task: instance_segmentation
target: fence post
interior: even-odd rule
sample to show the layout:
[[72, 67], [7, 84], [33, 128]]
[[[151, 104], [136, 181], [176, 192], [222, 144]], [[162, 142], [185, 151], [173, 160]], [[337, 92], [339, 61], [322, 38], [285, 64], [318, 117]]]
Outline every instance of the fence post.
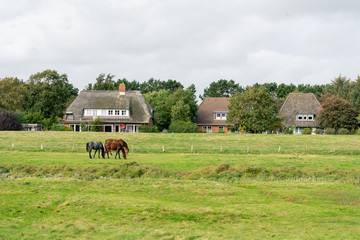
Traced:
[[12, 143], [12, 150], [14, 150], [14, 143]]
[[73, 152], [74, 150], [74, 145], [73, 143], [72, 150]]
[[306, 144], [306, 152], [308, 152], [308, 146]]
[[41, 150], [43, 150], [43, 144], [41, 144]]
[[223, 149], [221, 145], [220, 151], [222, 154], [223, 150]]
[[248, 154], [250, 149], [249, 146], [247, 146], [247, 152]]
[[279, 146], [278, 151], [279, 154], [281, 150], [281, 146]]
[[132, 154], [134, 151], [133, 145], [132, 144]]
[[191, 152], [193, 152], [193, 145], [191, 145]]
[[165, 149], [163, 145], [162, 147], [162, 151], [165, 152]]

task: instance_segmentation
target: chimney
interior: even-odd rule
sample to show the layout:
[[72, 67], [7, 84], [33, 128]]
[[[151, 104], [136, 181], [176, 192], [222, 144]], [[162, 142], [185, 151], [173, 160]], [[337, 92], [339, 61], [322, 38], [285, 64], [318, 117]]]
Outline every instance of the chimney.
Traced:
[[126, 85], [122, 83], [123, 84], [119, 84], [119, 95], [125, 95], [126, 87]]

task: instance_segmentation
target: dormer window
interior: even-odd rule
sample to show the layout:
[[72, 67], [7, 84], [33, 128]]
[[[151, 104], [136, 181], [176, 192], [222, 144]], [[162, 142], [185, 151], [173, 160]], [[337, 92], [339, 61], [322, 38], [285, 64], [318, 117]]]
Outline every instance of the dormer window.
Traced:
[[91, 116], [95, 117], [100, 116], [129, 116], [129, 112], [128, 110], [114, 109], [84, 109], [84, 116]]
[[296, 119], [298, 121], [314, 121], [314, 115], [312, 114], [308, 115], [310, 114], [297, 114]]
[[227, 118], [227, 112], [216, 112], [215, 115], [215, 120], [226, 120]]

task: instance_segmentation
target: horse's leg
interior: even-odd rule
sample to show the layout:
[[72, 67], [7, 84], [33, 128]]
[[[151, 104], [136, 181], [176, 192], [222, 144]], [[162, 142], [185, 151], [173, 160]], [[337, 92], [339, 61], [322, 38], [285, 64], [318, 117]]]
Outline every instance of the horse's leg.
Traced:
[[100, 158], [100, 149], [98, 149], [98, 158]]
[[94, 152], [93, 158], [95, 158], [97, 150], [96, 148], [95, 150], [95, 154]]
[[106, 151], [108, 158], [109, 160], [109, 150], [107, 146]]
[[91, 154], [92, 149], [89, 150], [89, 155], [90, 159], [92, 159]]

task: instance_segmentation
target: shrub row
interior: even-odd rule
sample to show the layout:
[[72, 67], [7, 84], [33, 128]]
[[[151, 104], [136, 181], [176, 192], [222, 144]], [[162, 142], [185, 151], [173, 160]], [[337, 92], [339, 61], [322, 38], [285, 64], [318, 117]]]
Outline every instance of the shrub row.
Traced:
[[162, 168], [146, 166], [140, 166], [136, 161], [123, 164], [114, 166], [105, 165], [99, 166], [77, 167], [61, 166], [55, 165], [51, 166], [13, 165], [0, 165], [0, 177], [4, 178], [13, 177], [35, 176], [36, 177], [51, 177], [55, 176], [66, 177], [72, 177], [86, 180], [90, 180], [102, 178], [138, 178], [142, 177], [147, 178], [168, 178], [196, 180], [200, 179], [233, 181], [242, 180], [301, 180], [316, 181], [320, 180], [333, 181], [338, 181], [356, 184], [360, 184], [360, 170], [343, 170], [334, 168], [312, 169], [301, 169], [293, 167], [272, 168], [248, 166], [231, 166], [228, 164], [221, 164], [217, 166], [206, 166], [193, 171], [177, 172]]

